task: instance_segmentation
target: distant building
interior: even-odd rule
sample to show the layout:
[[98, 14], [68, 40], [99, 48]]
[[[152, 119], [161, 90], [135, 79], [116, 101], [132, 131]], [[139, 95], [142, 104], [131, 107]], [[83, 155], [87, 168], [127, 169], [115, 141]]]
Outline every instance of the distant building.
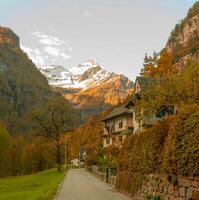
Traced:
[[79, 167], [80, 166], [80, 162], [78, 158], [76, 158], [70, 161], [70, 165], [73, 167]]
[[79, 153], [79, 158], [78, 156], [79, 160], [80, 164], [79, 162], [80, 167], [84, 167], [85, 165], [86, 160], [87, 156], [87, 152], [85, 148], [81, 147]]

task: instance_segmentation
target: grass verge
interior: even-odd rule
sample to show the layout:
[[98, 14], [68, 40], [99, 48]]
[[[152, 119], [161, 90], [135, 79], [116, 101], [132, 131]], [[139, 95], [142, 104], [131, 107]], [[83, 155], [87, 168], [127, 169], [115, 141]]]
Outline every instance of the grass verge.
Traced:
[[0, 179], [0, 200], [52, 200], [54, 197], [56, 193], [60, 183], [63, 179], [65, 174], [65, 172], [59, 172], [58, 173], [56, 169], [51, 169], [32, 175], [22, 176], [16, 177], [12, 177]]

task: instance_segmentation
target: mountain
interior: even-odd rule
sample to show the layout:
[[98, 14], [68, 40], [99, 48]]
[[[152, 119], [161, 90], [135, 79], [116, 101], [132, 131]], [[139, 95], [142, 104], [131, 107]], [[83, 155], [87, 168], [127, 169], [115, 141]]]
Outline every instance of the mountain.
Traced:
[[52, 66], [46, 69], [40, 69], [42, 73], [46, 76], [50, 84], [54, 87], [61, 87], [65, 98], [70, 102], [77, 108], [85, 111], [86, 115], [95, 114], [100, 112], [113, 106], [115, 106], [122, 102], [132, 93], [133, 89], [133, 82], [128, 79], [128, 78], [121, 74], [117, 74], [112, 72], [108, 72], [100, 66], [97, 62], [93, 60], [89, 60], [88, 62], [80, 64], [76, 67], [71, 68], [67, 70], [60, 66]]
[[39, 69], [47, 78], [51, 86], [56, 87], [67, 88], [84, 90], [86, 89], [93, 88], [102, 84], [107, 81], [123, 75], [119, 75], [115, 73], [108, 72], [99, 65], [96, 61], [92, 60], [89, 60], [86, 62], [78, 65], [78, 66], [67, 69], [62, 66], [57, 66], [53, 65], [49, 67], [39, 67]]
[[25, 132], [27, 127], [27, 117], [28, 113], [34, 109], [34, 107], [40, 104], [45, 103], [47, 97], [51, 94], [51, 90], [46, 79], [39, 71], [25, 53], [21, 50], [19, 38], [13, 31], [8, 28], [0, 27], [0, 121], [3, 121], [7, 126], [8, 130], [12, 133], [18, 133]]
[[[126, 98], [133, 89], [133, 83], [126, 77], [124, 75], [106, 71], [103, 67], [93, 60], [89, 60], [86, 62], [74, 67], [69, 68], [62, 63], [67, 63], [67, 59], [71, 58], [71, 53], [72, 49], [68, 42], [58, 38], [54, 36], [44, 34], [38, 31], [31, 33], [31, 38], [34, 39], [34, 44], [31, 48], [26, 46], [21, 45], [21, 47], [28, 55], [31, 60], [35, 63], [37, 67], [40, 71], [47, 79], [53, 90], [60, 91], [74, 106], [88, 111], [94, 113], [115, 105], [125, 100]], [[61, 63], [58, 65], [55, 63]]]
[[123, 75], [107, 71], [100, 66], [95, 60], [89, 60], [86, 62], [78, 65], [78, 66], [67, 69], [65, 67], [61, 66], [39, 67], [39, 70], [45, 75], [48, 80], [49, 84], [56, 90], [61, 91], [65, 98], [71, 102], [76, 108], [84, 110], [86, 115], [95, 114], [113, 106], [115, 106], [122, 102], [132, 93], [133, 89], [133, 82]]
[[187, 16], [177, 24], [176, 25], [170, 36], [166, 46], [167, 51], [172, 54], [172, 55], [174, 59], [174, 63], [180, 67], [178, 68], [184, 68], [185, 65], [190, 62], [199, 62], [199, 2], [197, 1], [189, 10]]
[[95, 114], [112, 107], [117, 105], [121, 103], [127, 99], [133, 91], [133, 84], [129, 79], [122, 75], [114, 75], [109, 79], [105, 80], [95, 87], [91, 87], [85, 90], [82, 90], [76, 93], [70, 94], [66, 94], [64, 95], [66, 99], [70, 102], [77, 108], [84, 109], [87, 113], [91, 114]]

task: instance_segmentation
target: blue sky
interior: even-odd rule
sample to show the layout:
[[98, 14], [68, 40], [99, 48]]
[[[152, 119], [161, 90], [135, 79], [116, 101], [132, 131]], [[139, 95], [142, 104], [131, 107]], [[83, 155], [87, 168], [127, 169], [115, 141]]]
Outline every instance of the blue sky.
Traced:
[[20, 37], [21, 43], [28, 51], [36, 56], [38, 63], [45, 65], [58, 64], [69, 68], [77, 65], [89, 59], [94, 59], [102, 65], [107, 70], [124, 74], [133, 80], [138, 75], [143, 63], [143, 58], [145, 53], [152, 53], [154, 50], [159, 51], [164, 47], [171, 31], [177, 22], [185, 16], [189, 8], [195, 1], [191, 0], [169, 0], [165, 1], [155, 0], [74, 0], [70, 1], [66, 0], [0, 0], [0, 25], [9, 27], [15, 31]]

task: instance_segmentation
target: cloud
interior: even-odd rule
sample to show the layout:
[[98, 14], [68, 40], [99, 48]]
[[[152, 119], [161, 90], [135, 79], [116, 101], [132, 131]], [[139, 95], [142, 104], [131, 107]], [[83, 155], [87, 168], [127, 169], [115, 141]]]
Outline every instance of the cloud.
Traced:
[[55, 57], [58, 57], [59, 55], [59, 50], [56, 48], [49, 46], [44, 48], [44, 52], [45, 52]]
[[22, 45], [21, 44], [21, 49], [25, 52], [26, 52], [28, 56], [35, 64], [35, 65], [40, 66], [44, 66], [45, 64], [45, 60], [43, 56], [42, 57], [41, 53], [39, 49], [33, 49], [26, 47]]
[[83, 13], [83, 15], [87, 16], [91, 16], [95, 15], [91, 12], [87, 11]]
[[40, 33], [42, 32], [36, 31], [32, 33], [32, 35], [37, 37], [38, 39], [39, 37], [38, 43], [41, 44], [45, 45], [58, 46], [64, 46], [70, 51], [72, 51], [72, 47], [69, 45], [67, 41], [61, 40], [58, 38], [57, 37], [44, 34]]
[[71, 59], [73, 57], [70, 55], [68, 55], [62, 52], [61, 54], [60, 52], [60, 56], [64, 59]]
[[70, 59], [73, 57], [68, 53], [72, 51], [72, 47], [69, 45], [67, 41], [62, 40], [57, 37], [44, 34], [38, 31], [35, 31], [30, 35], [34, 36], [34, 49], [32, 46], [31, 48], [21, 45], [21, 50], [22, 48], [24, 52], [26, 52], [30, 59], [34, 62], [36, 66], [43, 67], [48, 66], [53, 64], [57, 65], [64, 64], [66, 60]]
[[59, 58], [57, 57], [61, 57], [63, 59], [69, 59], [73, 56], [70, 55], [67, 55], [64, 51], [54, 47], [48, 46], [44, 48], [44, 52], [48, 53], [50, 55]]

